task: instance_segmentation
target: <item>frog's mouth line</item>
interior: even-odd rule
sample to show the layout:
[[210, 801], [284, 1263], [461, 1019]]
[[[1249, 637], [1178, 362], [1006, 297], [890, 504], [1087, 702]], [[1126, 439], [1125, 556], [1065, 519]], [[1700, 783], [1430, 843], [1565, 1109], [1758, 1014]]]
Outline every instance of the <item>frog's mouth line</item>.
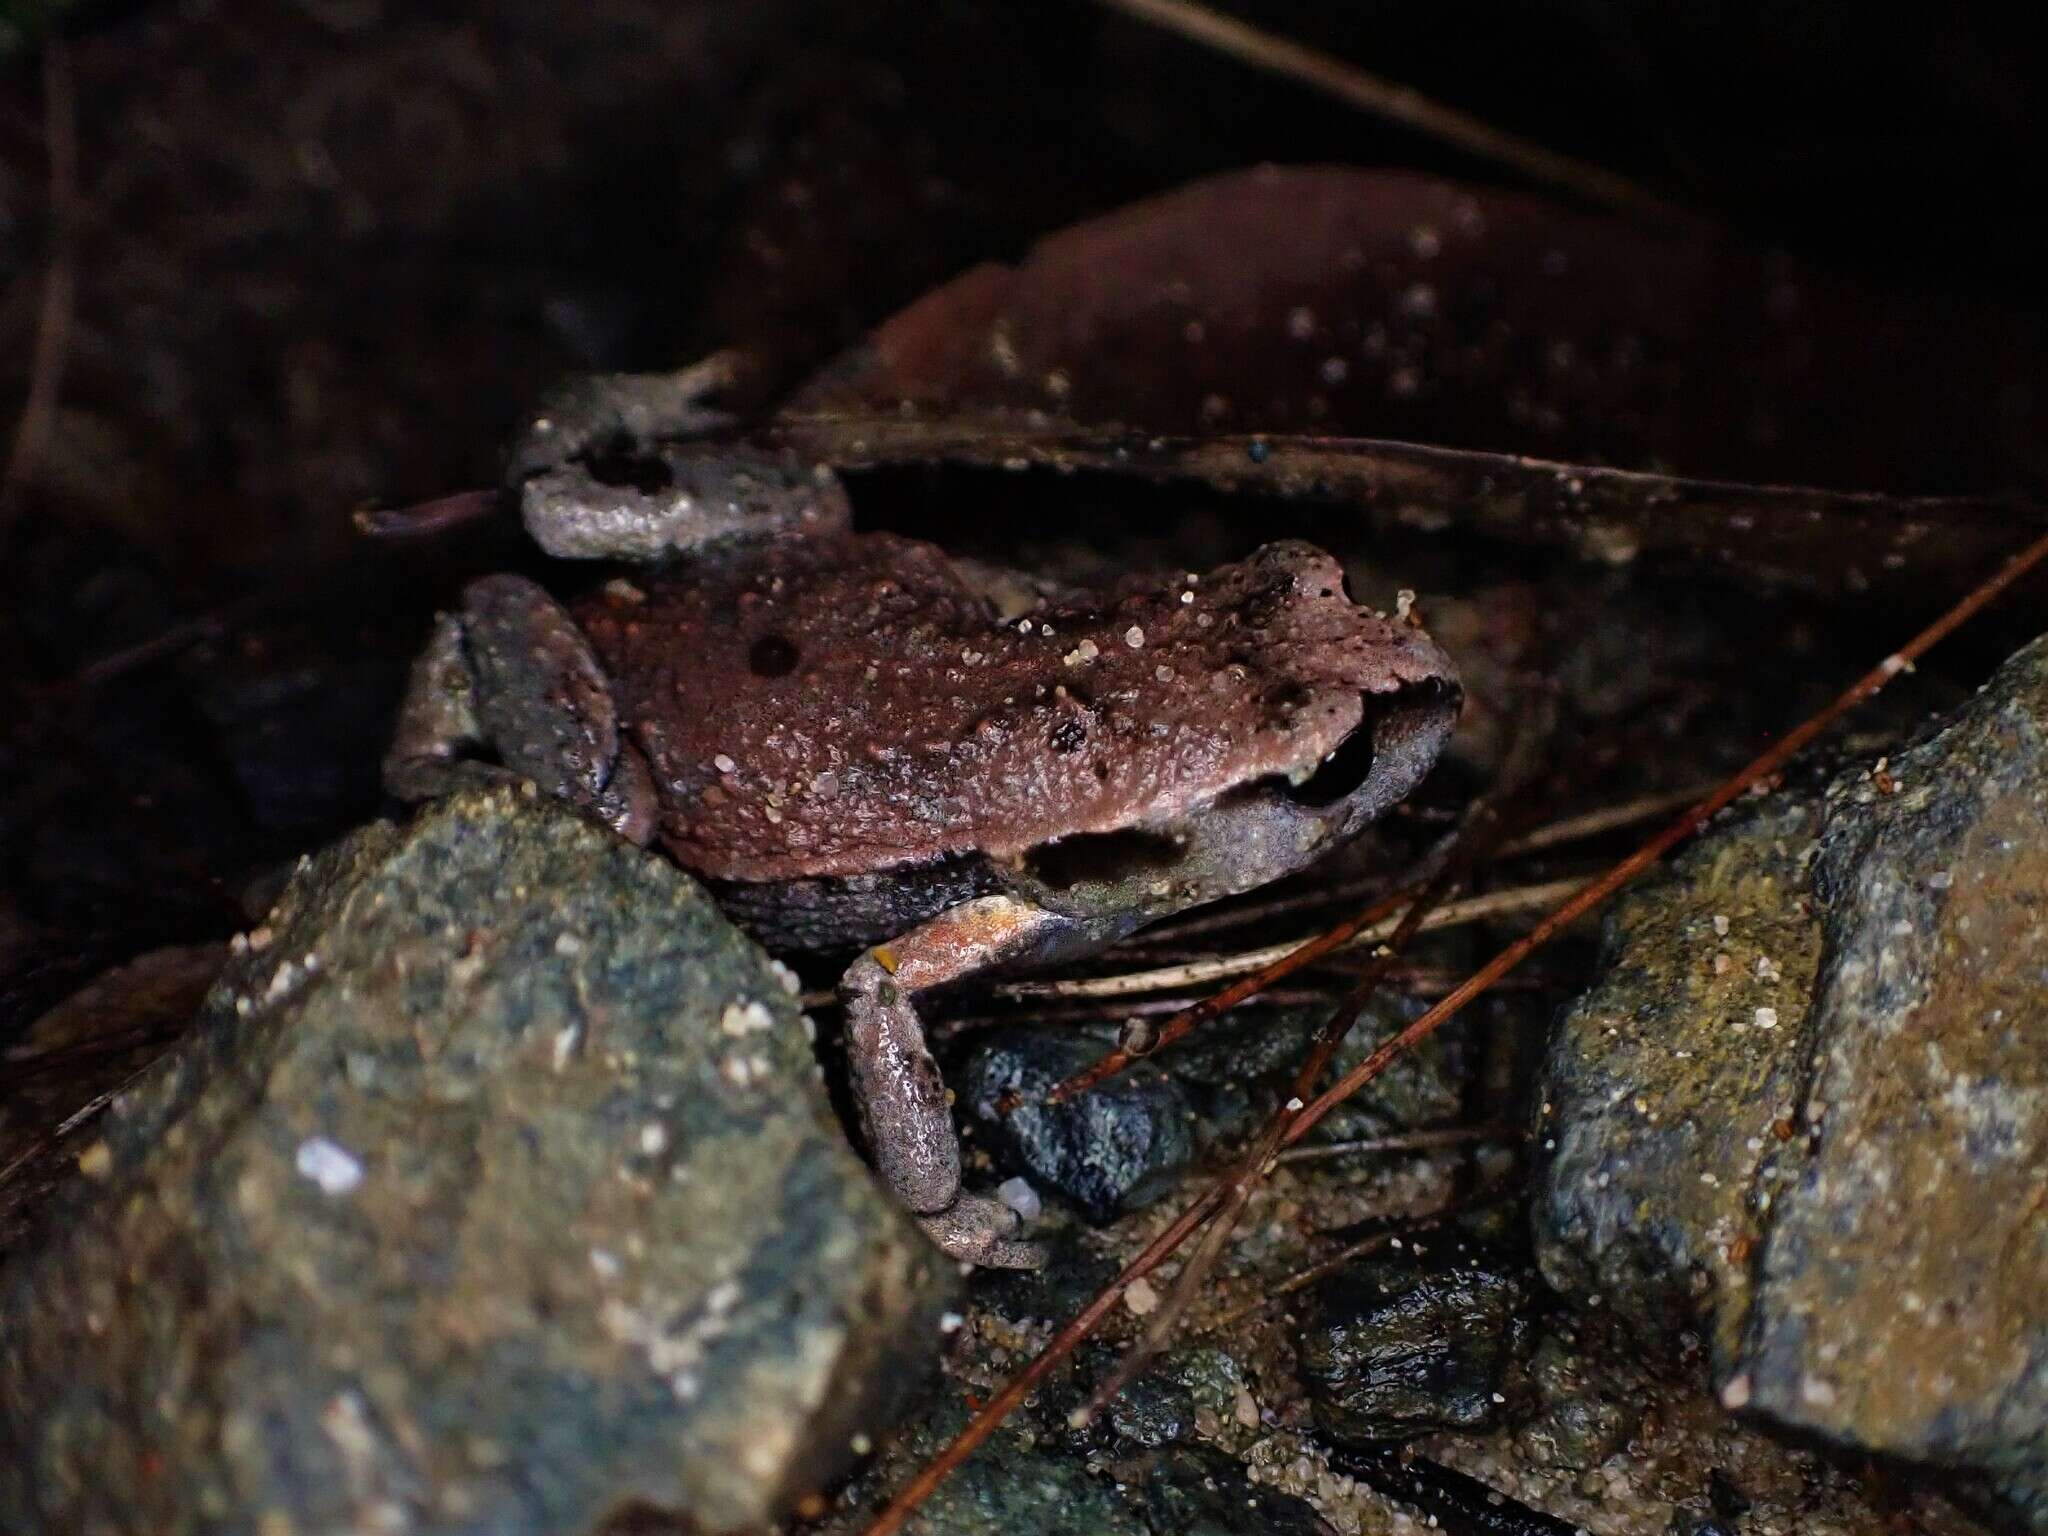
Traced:
[[1454, 683], [1433, 681], [1366, 698], [1366, 718], [1308, 780], [1296, 784], [1279, 775], [1252, 782], [1228, 794], [1171, 832], [1145, 827], [1061, 839], [1034, 849], [1019, 863], [1041, 901], [1076, 915], [1128, 916], [1149, 905], [1165, 912], [1231, 895], [1296, 872], [1356, 833], [1410, 793], [1433, 766], [1455, 723], [1463, 697]]

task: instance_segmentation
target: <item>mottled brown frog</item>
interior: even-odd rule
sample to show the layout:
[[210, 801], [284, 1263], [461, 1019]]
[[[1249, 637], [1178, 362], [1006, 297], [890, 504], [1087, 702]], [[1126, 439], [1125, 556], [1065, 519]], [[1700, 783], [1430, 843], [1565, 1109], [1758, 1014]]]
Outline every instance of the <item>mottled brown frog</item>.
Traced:
[[1029, 1267], [1041, 1257], [1000, 1202], [966, 1192], [944, 1084], [924, 1040], [915, 1000], [928, 990], [991, 970], [1073, 958], [1183, 909], [1251, 889], [1309, 866], [1406, 796], [1431, 767], [1454, 725], [1462, 696], [1451, 661], [1417, 625], [1351, 603], [1337, 561], [1305, 543], [1277, 543], [1203, 576], [1004, 604], [1019, 589], [924, 542], [852, 528], [844, 493], [830, 470], [740, 446], [692, 441], [687, 374], [673, 402], [652, 414], [619, 409], [623, 381], [594, 381], [576, 408], [542, 417], [514, 463], [526, 526], [551, 555], [646, 562], [565, 605], [530, 580], [507, 574], [473, 582], [417, 663], [385, 770], [396, 795], [422, 799], [476, 778], [518, 777], [590, 810], [636, 844], [658, 843], [772, 949], [861, 950], [840, 983], [854, 1095], [881, 1177], [947, 1253], [980, 1264]]

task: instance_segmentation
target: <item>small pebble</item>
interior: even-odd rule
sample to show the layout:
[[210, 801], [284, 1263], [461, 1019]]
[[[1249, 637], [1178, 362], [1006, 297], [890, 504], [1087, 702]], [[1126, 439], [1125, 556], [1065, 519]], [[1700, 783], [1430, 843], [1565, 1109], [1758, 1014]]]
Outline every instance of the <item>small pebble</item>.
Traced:
[[999, 1185], [995, 1192], [996, 1198], [1016, 1213], [1022, 1221], [1028, 1223], [1036, 1220], [1042, 1212], [1042, 1201], [1033, 1186], [1023, 1177], [1012, 1177]]
[[362, 1182], [363, 1166], [354, 1155], [329, 1138], [317, 1136], [302, 1142], [296, 1151], [295, 1164], [298, 1173], [318, 1185], [322, 1192], [330, 1196], [340, 1196], [352, 1191]]

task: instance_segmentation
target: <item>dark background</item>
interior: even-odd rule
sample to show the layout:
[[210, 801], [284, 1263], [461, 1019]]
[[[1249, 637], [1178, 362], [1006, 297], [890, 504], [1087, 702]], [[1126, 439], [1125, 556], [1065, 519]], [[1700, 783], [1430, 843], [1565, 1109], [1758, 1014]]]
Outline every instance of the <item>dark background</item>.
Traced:
[[[1500, 171], [1077, 0], [1030, 3], [381, 3], [377, 0], [158, 2], [65, 13], [79, 167], [68, 265], [77, 289], [53, 431], [0, 539], [0, 1033], [105, 964], [152, 945], [241, 927], [275, 865], [376, 809], [375, 763], [406, 658], [459, 573], [513, 553], [489, 530], [419, 551], [361, 549], [348, 513], [490, 482], [517, 417], [549, 383], [583, 369], [673, 365], [730, 342], [751, 346], [785, 382], [935, 281], [1082, 216], [1213, 171], [1270, 160], [1412, 165], [1498, 182]], [[1825, 3], [1237, 3], [1234, 12], [1652, 185], [1738, 231], [1851, 271], [2033, 304], [2048, 248], [2048, 174], [2033, 102], [2044, 49], [2004, 7], [1873, 9]], [[20, 31], [0, 63], [0, 425], [12, 434], [53, 244], [42, 59]]]

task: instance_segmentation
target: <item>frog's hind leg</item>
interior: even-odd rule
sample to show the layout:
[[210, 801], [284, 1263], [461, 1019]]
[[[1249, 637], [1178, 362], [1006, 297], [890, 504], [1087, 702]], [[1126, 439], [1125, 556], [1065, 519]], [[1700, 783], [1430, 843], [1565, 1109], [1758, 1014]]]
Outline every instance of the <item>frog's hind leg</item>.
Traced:
[[1041, 1247], [1015, 1237], [1016, 1216], [997, 1201], [962, 1191], [960, 1153], [943, 1081], [927, 1046], [913, 999], [920, 992], [994, 967], [1049, 956], [1076, 936], [1073, 922], [1006, 894], [963, 902], [889, 943], [870, 950], [851, 966], [840, 984], [853, 1089], [876, 1166], [889, 1187], [945, 1252], [959, 1260], [993, 1267], [1036, 1268], [1045, 1261]]
[[576, 378], [550, 395], [528, 421], [510, 456], [510, 475], [516, 481], [618, 445], [639, 445], [696, 438], [733, 427], [735, 417], [707, 403], [737, 384], [746, 364], [741, 353], [727, 350], [674, 372], [598, 374]]
[[768, 450], [737, 440], [738, 418], [705, 403], [734, 384], [740, 366], [734, 353], [722, 353], [675, 373], [599, 375], [570, 384], [537, 413], [511, 456], [509, 473], [528, 532], [544, 551], [558, 558], [658, 561], [720, 542], [844, 526], [851, 516], [844, 492], [832, 472], [791, 451]]
[[620, 732], [608, 682], [589, 644], [566, 610], [534, 582], [516, 576], [492, 576], [467, 587], [461, 613], [441, 615], [429, 644], [414, 666], [383, 770], [387, 789], [403, 800], [427, 799], [467, 785], [531, 781], [542, 791], [585, 807], [634, 843], [646, 843], [654, 828], [655, 794], [645, 761]]

